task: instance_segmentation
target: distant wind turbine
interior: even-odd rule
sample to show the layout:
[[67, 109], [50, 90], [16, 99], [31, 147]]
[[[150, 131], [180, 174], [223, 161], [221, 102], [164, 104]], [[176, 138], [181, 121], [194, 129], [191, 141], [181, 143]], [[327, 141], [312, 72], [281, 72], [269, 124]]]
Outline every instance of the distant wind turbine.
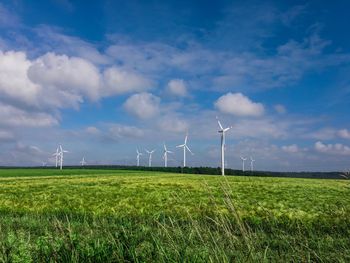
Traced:
[[152, 155], [155, 151], [155, 149], [151, 151], [148, 151], [146, 148], [146, 151], [149, 155], [149, 167], [153, 166], [152, 165]]
[[141, 152], [140, 153], [138, 149], [136, 149], [137, 156], [136, 160], [137, 158], [137, 166], [140, 166], [140, 156], [143, 155]]
[[221, 134], [221, 165], [222, 175], [225, 175], [225, 133], [233, 127], [231, 127], [223, 128], [222, 124], [221, 123], [217, 117], [217, 120], [220, 130], [217, 132]]
[[61, 145], [59, 146], [60, 152], [59, 151], [60, 159], [60, 170], [64, 169], [63, 168], [64, 153], [68, 153], [68, 151], [64, 150], [63, 149]]
[[84, 166], [88, 163], [85, 161], [85, 157], [83, 157], [83, 158], [80, 162], [81, 166]]
[[163, 160], [164, 158], [164, 167], [167, 167], [168, 157], [168, 153], [174, 153], [171, 151], [167, 150], [167, 148], [164, 142]]
[[57, 169], [58, 165], [58, 162], [60, 157], [59, 148], [58, 146], [56, 150], [56, 152], [52, 155], [55, 156], [55, 166]]
[[255, 171], [254, 170], [254, 163], [255, 161], [252, 156], [250, 156], [250, 160], [251, 172]]
[[186, 135], [185, 139], [184, 144], [176, 146], [178, 148], [183, 148], [183, 167], [186, 167], [186, 150], [187, 150], [193, 155], [192, 151], [190, 149], [187, 145], [188, 135]]
[[248, 159], [245, 157], [240, 156], [242, 157], [240, 157], [242, 161], [242, 171], [245, 172], [245, 161]]

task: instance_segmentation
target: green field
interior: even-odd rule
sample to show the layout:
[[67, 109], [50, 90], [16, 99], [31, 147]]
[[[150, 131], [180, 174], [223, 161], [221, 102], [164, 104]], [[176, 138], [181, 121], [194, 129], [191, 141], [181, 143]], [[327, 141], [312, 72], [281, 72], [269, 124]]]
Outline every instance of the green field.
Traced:
[[350, 183], [345, 180], [332, 180], [244, 177], [227, 177], [203, 175], [187, 175], [151, 172], [144, 172], [113, 170], [66, 170], [62, 171], [46, 169], [2, 169], [0, 173], [0, 262], [311, 262], [350, 262]]

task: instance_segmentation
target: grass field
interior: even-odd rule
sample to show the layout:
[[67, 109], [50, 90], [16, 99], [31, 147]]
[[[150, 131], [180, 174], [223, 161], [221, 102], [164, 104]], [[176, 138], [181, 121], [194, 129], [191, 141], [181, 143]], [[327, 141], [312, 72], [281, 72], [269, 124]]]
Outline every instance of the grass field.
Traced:
[[345, 180], [330, 180], [245, 177], [227, 177], [203, 175], [188, 175], [148, 172], [108, 170], [66, 170], [62, 171], [47, 169], [2, 169], [0, 173], [0, 262], [310, 262], [350, 262], [350, 183]]

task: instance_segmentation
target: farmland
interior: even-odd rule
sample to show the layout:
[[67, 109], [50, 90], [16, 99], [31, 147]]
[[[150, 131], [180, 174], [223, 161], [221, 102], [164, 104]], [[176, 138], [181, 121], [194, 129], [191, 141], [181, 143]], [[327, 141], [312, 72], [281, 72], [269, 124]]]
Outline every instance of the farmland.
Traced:
[[177, 262], [181, 261], [192, 262], [288, 262], [292, 261], [299, 262], [311, 261], [324, 262], [350, 262], [350, 183], [345, 180], [332, 180], [277, 178], [266, 178], [242, 176], [223, 177], [219, 176], [178, 174], [139, 171], [66, 169], [62, 171], [47, 169], [2, 169], [0, 175], [0, 262]]

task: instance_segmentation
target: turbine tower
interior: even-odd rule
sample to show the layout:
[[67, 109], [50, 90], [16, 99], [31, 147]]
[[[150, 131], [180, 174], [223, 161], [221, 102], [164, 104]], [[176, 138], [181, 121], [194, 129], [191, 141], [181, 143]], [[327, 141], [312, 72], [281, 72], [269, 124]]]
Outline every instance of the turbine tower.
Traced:
[[251, 172], [255, 171], [254, 170], [254, 163], [255, 161], [252, 156], [250, 156], [250, 160]]
[[60, 169], [61, 171], [63, 167], [64, 153], [68, 153], [68, 151], [64, 150], [63, 149], [61, 145], [59, 146], [60, 152], [59, 151], [60, 159]]
[[185, 138], [184, 144], [176, 146], [178, 148], [183, 148], [183, 167], [186, 167], [186, 150], [188, 150], [193, 156], [193, 154], [189, 147], [187, 146], [188, 134], [187, 134]]
[[137, 158], [137, 166], [140, 166], [140, 156], [143, 155], [141, 152], [140, 153], [138, 149], [136, 149], [137, 156], [136, 160]]
[[60, 155], [59, 151], [59, 147], [57, 147], [56, 152], [52, 155], [55, 156], [55, 167], [57, 168], [58, 167], [58, 163]]
[[248, 159], [245, 157], [240, 156], [242, 157], [240, 157], [242, 161], [242, 171], [245, 172], [245, 161]]
[[167, 150], [167, 148], [164, 142], [163, 160], [164, 158], [164, 167], [165, 167], [169, 166], [167, 165], [168, 161], [168, 153], [174, 153], [171, 151]]
[[222, 175], [225, 175], [225, 133], [233, 127], [231, 126], [232, 127], [223, 128], [223, 127], [218, 118], [217, 117], [217, 121], [220, 129], [218, 132], [220, 135], [221, 133], [221, 165]]
[[87, 164], [85, 160], [85, 157], [83, 157], [83, 158], [80, 162], [81, 166], [85, 166]]
[[151, 151], [148, 151], [146, 148], [146, 151], [149, 155], [149, 167], [153, 166], [152, 165], [152, 155], [155, 151], [155, 149]]

